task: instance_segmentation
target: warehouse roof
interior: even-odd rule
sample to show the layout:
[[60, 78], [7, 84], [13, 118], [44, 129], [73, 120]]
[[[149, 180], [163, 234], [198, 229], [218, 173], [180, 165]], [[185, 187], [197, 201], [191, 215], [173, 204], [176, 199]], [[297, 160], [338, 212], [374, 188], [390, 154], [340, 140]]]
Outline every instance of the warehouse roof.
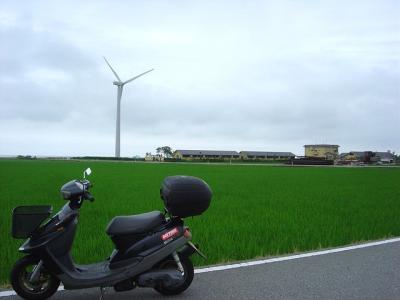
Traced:
[[354, 155], [358, 157], [362, 157], [367, 153], [365, 152], [370, 152], [374, 153], [371, 151], [349, 151], [351, 152], [347, 153], [348, 154]]
[[239, 153], [249, 156], [267, 156], [271, 157], [278, 156], [293, 157], [296, 155], [290, 152], [272, 152], [254, 151], [242, 151]]
[[311, 144], [307, 145], [304, 145], [304, 147], [339, 147], [339, 145], [327, 144]]
[[378, 156], [382, 159], [387, 158], [394, 159], [395, 157], [396, 156], [392, 153], [388, 152], [376, 152], [376, 156]]
[[226, 151], [208, 150], [176, 150], [176, 152], [180, 152], [183, 155], [201, 155], [222, 156], [239, 156], [239, 153], [235, 151]]

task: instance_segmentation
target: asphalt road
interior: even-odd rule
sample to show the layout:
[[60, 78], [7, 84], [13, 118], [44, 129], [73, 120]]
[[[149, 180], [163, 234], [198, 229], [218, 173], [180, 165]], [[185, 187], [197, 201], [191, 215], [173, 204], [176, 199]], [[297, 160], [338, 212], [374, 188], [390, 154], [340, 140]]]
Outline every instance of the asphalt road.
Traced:
[[[172, 298], [179, 299], [307, 299], [400, 299], [400, 242], [324, 255], [297, 259], [241, 268], [196, 274], [191, 287], [183, 294]], [[106, 290], [105, 300], [122, 299], [167, 299], [151, 289], [138, 289], [117, 294], [111, 289]], [[81, 300], [99, 299], [99, 292], [97, 288], [84, 291], [61, 291], [51, 298], [55, 300], [68, 299]], [[11, 296], [2, 299], [21, 299], [16, 296]]]

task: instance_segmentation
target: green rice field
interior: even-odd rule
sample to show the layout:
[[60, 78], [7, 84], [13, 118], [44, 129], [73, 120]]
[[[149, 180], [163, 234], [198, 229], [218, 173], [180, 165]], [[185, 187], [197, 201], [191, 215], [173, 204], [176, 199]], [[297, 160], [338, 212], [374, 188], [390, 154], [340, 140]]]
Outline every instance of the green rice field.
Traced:
[[55, 212], [66, 202], [60, 198], [59, 190], [62, 184], [72, 179], [81, 178], [84, 169], [90, 166], [93, 172], [90, 179], [94, 186], [91, 190], [97, 201], [82, 206], [79, 226], [73, 252], [74, 260], [79, 263], [88, 263], [106, 259], [114, 247], [104, 231], [108, 223], [116, 215], [137, 214], [153, 210], [162, 210], [163, 206], [159, 196], [160, 183], [166, 175], [191, 175], [200, 177], [210, 184], [214, 194], [210, 208], [203, 215], [185, 220], [193, 232], [193, 241], [198, 244], [208, 257], [207, 261], [195, 257], [196, 265], [212, 264], [338, 246], [363, 241], [400, 236], [400, 168], [305, 167], [287, 167], [198, 164], [163, 164], [120, 162], [13, 160], [0, 160], [0, 237], [0, 284], [7, 284], [9, 272], [14, 261], [22, 255], [16, 251], [23, 241], [11, 239], [11, 212], [13, 207], [21, 205], [52, 204]]

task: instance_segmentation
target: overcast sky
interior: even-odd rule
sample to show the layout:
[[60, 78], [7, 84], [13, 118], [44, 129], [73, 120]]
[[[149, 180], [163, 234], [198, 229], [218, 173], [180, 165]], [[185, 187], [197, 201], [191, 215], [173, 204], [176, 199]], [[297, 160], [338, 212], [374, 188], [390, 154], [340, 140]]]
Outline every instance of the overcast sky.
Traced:
[[1, 1], [0, 10], [0, 155], [20, 154], [43, 155], [92, 155], [113, 156], [115, 143], [116, 87], [112, 85], [114, 77], [101, 56], [106, 56], [123, 80], [152, 68], [154, 71], [125, 86], [122, 99], [121, 156], [143, 155], [159, 146], [168, 145], [175, 149], [247, 150], [289, 151], [302, 156], [304, 144], [327, 143], [340, 145], [340, 152], [359, 150], [400, 151], [400, 1], [300, 1], [75, 1]]

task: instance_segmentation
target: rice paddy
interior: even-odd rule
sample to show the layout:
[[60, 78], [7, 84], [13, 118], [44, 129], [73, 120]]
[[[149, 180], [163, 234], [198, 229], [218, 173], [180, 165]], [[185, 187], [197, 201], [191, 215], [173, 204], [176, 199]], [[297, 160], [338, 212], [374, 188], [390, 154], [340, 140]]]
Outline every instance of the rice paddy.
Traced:
[[11, 213], [13, 206], [24, 205], [51, 204], [55, 212], [65, 204], [59, 193], [60, 186], [71, 179], [81, 178], [83, 170], [90, 166], [93, 172], [89, 179], [94, 185], [92, 192], [96, 199], [94, 203], [87, 203], [82, 207], [77, 234], [73, 248], [73, 257], [77, 263], [89, 263], [106, 259], [114, 246], [104, 231], [108, 223], [115, 215], [128, 215], [163, 209], [159, 194], [160, 183], [165, 176], [181, 174], [202, 177], [211, 187], [214, 194], [210, 208], [201, 216], [186, 219], [186, 223], [192, 229], [193, 239], [208, 256], [208, 260], [194, 259], [196, 265], [210, 264], [338, 246], [361, 241], [378, 239], [400, 235], [400, 168], [273, 167], [265, 166], [178, 164], [154, 164], [123, 162], [104, 162], [0, 160], [0, 237], [0, 284], [6, 284], [12, 264], [21, 254], [16, 251], [23, 241], [11, 239]]

